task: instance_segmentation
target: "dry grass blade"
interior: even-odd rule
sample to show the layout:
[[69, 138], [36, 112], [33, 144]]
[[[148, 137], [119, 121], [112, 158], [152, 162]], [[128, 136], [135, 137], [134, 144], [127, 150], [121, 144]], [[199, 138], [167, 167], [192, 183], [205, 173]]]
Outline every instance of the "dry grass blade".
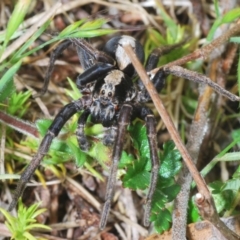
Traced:
[[219, 52], [217, 51], [220, 47], [220, 46], [227, 42], [231, 37], [235, 36], [240, 33], [240, 23], [238, 23], [236, 24], [224, 34], [214, 40], [210, 43], [204, 46], [200, 49], [195, 50], [194, 52], [185, 56], [180, 59], [174, 61], [158, 68], [153, 69], [151, 72], [152, 74], [156, 74], [161, 68], [167, 68], [171, 66], [182, 65], [190, 61], [192, 61], [196, 59], [207, 59], [210, 53], [211, 53], [214, 51]]
[[23, 44], [35, 33], [37, 29], [43, 25], [46, 21], [53, 17], [56, 12], [58, 8], [60, 8], [62, 4], [61, 3], [57, 3], [48, 11], [46, 12], [44, 16], [29, 29], [20, 37], [9, 46], [4, 52], [0, 60], [0, 64], [2, 62], [15, 51]]

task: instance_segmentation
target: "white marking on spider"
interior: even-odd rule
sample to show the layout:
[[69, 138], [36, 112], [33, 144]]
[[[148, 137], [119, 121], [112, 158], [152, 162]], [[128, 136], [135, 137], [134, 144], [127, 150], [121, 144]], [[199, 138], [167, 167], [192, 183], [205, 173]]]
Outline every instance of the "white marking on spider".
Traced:
[[129, 36], [123, 36], [119, 41], [119, 47], [117, 47], [115, 55], [116, 55], [116, 58], [119, 69], [122, 70], [126, 68], [130, 63], [131, 65], [131, 61], [125, 51], [123, 47], [121, 46], [127, 45], [131, 45], [132, 48], [135, 53], [136, 41], [133, 37]]
[[105, 83], [108, 84], [112, 84], [114, 86], [120, 84], [122, 80], [124, 77], [124, 73], [122, 71], [116, 70], [112, 70], [104, 79]]

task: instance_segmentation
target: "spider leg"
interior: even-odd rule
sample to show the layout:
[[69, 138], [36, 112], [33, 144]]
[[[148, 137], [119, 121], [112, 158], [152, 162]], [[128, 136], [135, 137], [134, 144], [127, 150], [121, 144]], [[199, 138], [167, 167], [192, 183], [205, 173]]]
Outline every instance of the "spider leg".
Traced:
[[115, 123], [114, 125], [108, 128], [103, 139], [103, 144], [107, 146], [111, 146], [113, 145], [117, 135], [117, 126]]
[[68, 40], [67, 40], [58, 45], [59, 46], [55, 49], [54, 49], [50, 57], [49, 66], [48, 66], [44, 80], [44, 83], [42, 88], [39, 93], [35, 94], [34, 97], [35, 98], [39, 97], [45, 94], [47, 90], [49, 84], [50, 78], [52, 74], [54, 68], [54, 64], [56, 60], [59, 56], [66, 48], [70, 46], [71, 42]]
[[125, 104], [121, 107], [118, 123], [117, 136], [114, 145], [113, 150], [112, 163], [108, 180], [107, 187], [107, 191], [101, 217], [100, 224], [100, 229], [102, 229], [105, 227], [109, 213], [111, 207], [111, 203], [114, 191], [114, 187], [116, 183], [116, 179], [118, 163], [121, 156], [124, 143], [124, 138], [126, 131], [126, 129], [129, 124], [131, 119], [131, 115], [133, 107], [131, 105]]
[[91, 101], [90, 98], [83, 98], [68, 104], [62, 108], [53, 121], [49, 128], [47, 133], [44, 138], [43, 138], [39, 147], [38, 151], [30, 163], [21, 175], [20, 179], [17, 185], [17, 187], [13, 196], [13, 199], [10, 205], [8, 210], [10, 211], [16, 206], [18, 199], [22, 194], [24, 190], [27, 183], [36, 169], [40, 164], [40, 163], [43, 158], [47, 153], [49, 149], [53, 139], [54, 138], [58, 135], [63, 126], [67, 121], [71, 117], [77, 112], [81, 110], [90, 104]]
[[156, 134], [155, 119], [153, 115], [151, 114], [152, 115], [148, 115], [145, 117], [147, 132], [148, 140], [150, 148], [151, 163], [152, 163], [151, 177], [150, 184], [148, 192], [146, 199], [145, 211], [144, 216], [144, 224], [145, 226], [149, 226], [150, 213], [151, 209], [152, 198], [156, 188], [158, 176], [158, 174], [160, 167], [160, 163], [157, 151], [157, 141]]
[[34, 98], [38, 97], [46, 93], [49, 84], [50, 78], [54, 68], [54, 64], [56, 60], [62, 52], [72, 44], [76, 45], [78, 55], [80, 62], [80, 63], [84, 70], [89, 68], [93, 66], [97, 62], [109, 63], [110, 64], [115, 65], [115, 61], [112, 57], [108, 56], [105, 52], [99, 51], [93, 48], [86, 40], [82, 39], [73, 38], [64, 41], [53, 51], [50, 57], [50, 61], [46, 73], [43, 86], [40, 92], [39, 93], [34, 95]]
[[[168, 52], [173, 48], [170, 48], [166, 46], [167, 47], [158, 48], [154, 49], [149, 56], [147, 60], [146, 67], [146, 71], [148, 72], [157, 67], [158, 62], [160, 57], [168, 51]], [[160, 92], [164, 86], [165, 82], [165, 76], [164, 72], [160, 69], [154, 76], [150, 77], [157, 91]], [[148, 95], [147, 91], [145, 90], [147, 94]]]
[[[159, 59], [163, 53], [165, 53], [162, 48], [157, 48], [152, 51], [147, 60], [146, 67], [146, 71], [149, 73], [152, 69], [156, 68], [158, 63]], [[155, 74], [156, 75], [150, 76], [150, 78], [154, 85], [157, 91], [160, 92], [164, 86], [165, 84], [165, 74], [161, 69]], [[139, 81], [138, 84], [140, 91], [139, 101], [143, 102], [147, 102], [151, 100], [151, 99], [145, 87], [142, 82], [143, 81]]]
[[79, 146], [81, 150], [86, 151], [89, 149], [89, 143], [84, 132], [85, 122], [86, 124], [87, 119], [90, 114], [90, 110], [88, 109], [86, 109], [81, 115], [78, 121], [78, 124], [76, 134]]
[[[154, 85], [157, 91], [160, 92], [164, 86], [165, 84], [165, 77], [166, 75], [165, 73], [161, 68], [156, 74], [152, 75], [151, 74], [151, 70], [157, 67], [158, 61], [159, 63], [159, 58], [165, 54], [166, 54], [175, 49], [185, 44], [186, 40], [185, 40], [178, 43], [170, 45], [157, 48], [152, 51], [147, 60], [146, 65], [146, 70], [150, 76], [150, 78]], [[143, 102], [147, 102], [151, 100], [150, 96], [149, 95], [142, 82], [143, 81], [139, 81], [138, 85], [141, 91], [140, 98], [139, 100]]]
[[92, 66], [97, 62], [108, 63], [114, 65], [115, 65], [115, 60], [110, 56], [104, 52], [93, 48], [85, 39], [79, 38], [71, 38], [70, 41], [76, 46], [80, 62], [82, 66], [86, 69]]
[[80, 90], [87, 84], [95, 81], [101, 78], [104, 78], [109, 72], [115, 68], [114, 66], [108, 63], [104, 63], [100, 62], [98, 63], [97, 63], [83, 72], [83, 73], [78, 76], [76, 82], [77, 86]]
[[155, 118], [152, 112], [149, 108], [142, 106], [137, 105], [139, 106], [134, 106], [133, 113], [133, 117], [137, 117], [145, 121], [146, 123], [147, 134], [150, 150], [150, 155], [152, 167], [151, 171], [151, 175], [150, 184], [148, 192], [146, 199], [145, 207], [144, 220], [144, 224], [145, 226], [149, 226], [149, 221], [151, 208], [152, 198], [156, 188], [158, 176], [158, 174], [160, 167], [160, 163], [157, 150], [158, 149], [157, 145], [156, 130], [155, 122]]

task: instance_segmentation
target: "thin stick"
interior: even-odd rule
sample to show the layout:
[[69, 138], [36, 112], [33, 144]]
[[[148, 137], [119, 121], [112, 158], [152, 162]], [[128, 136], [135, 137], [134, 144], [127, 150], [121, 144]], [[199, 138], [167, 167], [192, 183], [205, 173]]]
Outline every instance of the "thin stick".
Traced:
[[194, 82], [195, 82], [208, 85], [221, 95], [222, 95], [228, 98], [232, 101], [240, 101], [240, 97], [237, 96], [228, 91], [216, 83], [211, 80], [211, 79], [204, 75], [184, 68], [179, 66], [167, 66], [169, 67], [164, 67], [164, 72], [166, 72], [168, 74], [172, 74], [176, 76], [190, 80]]
[[229, 229], [226, 226], [220, 219], [217, 213], [214, 201], [210, 193], [204, 180], [198, 171], [191, 158], [183, 143], [182, 142], [180, 137], [160, 98], [158, 93], [149, 78], [145, 70], [140, 62], [136, 56], [131, 46], [129, 45], [122, 46], [123, 47], [131, 61], [141, 79], [147, 90], [154, 104], [166, 127], [171, 137], [182, 156], [183, 159], [196, 183], [199, 193], [200, 199], [199, 197], [197, 203], [203, 217], [208, 216], [208, 220], [212, 222], [221, 232], [228, 239], [240, 239], [240, 236], [239, 236]]
[[191, 157], [183, 144], [179, 135], [172, 121], [159, 96], [159, 95], [154, 86], [150, 80], [145, 70], [132, 49], [131, 46], [127, 45], [123, 47], [135, 68], [137, 72], [144, 84], [149, 93], [154, 104], [164, 123], [176, 146], [180, 152], [185, 162], [189, 169], [189, 170], [194, 178], [199, 189], [201, 189], [203, 195], [209, 195], [209, 191], [202, 177], [199, 173], [195, 166], [192, 163]]
[[224, 34], [214, 40], [210, 43], [206, 45], [200, 49], [195, 50], [194, 52], [185, 56], [180, 59], [176, 60], [172, 62], [162, 66], [158, 68], [153, 69], [151, 72], [151, 74], [156, 74], [160, 69], [169, 67], [171, 66], [182, 65], [190, 61], [192, 61], [196, 59], [207, 59], [207, 58], [211, 52], [215, 51], [220, 48], [220, 46], [227, 42], [230, 38], [240, 33], [240, 23], [238, 23], [235, 25]]

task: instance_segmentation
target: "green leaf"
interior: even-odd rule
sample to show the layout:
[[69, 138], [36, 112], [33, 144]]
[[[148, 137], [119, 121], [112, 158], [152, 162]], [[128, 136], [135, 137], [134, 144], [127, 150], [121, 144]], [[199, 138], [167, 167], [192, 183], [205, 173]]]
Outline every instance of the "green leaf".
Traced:
[[231, 37], [230, 40], [230, 42], [239, 43], [240, 43], [240, 37]]
[[139, 160], [135, 160], [132, 164], [132, 166], [129, 166], [127, 170], [127, 172], [123, 179], [124, 188], [125, 187], [127, 187], [135, 190], [138, 189], [142, 189], [142, 190], [147, 188], [149, 184], [150, 180], [150, 172], [148, 171], [146, 171], [146, 166], [148, 163], [148, 159], [146, 158], [140, 158]]
[[179, 152], [175, 147], [174, 143], [172, 141], [168, 141], [168, 142], [164, 144], [163, 149], [164, 151], [162, 157], [161, 155], [162, 162], [160, 170], [160, 176], [164, 178], [170, 178], [176, 175], [180, 170], [182, 165], [180, 161], [181, 160], [181, 156]]
[[150, 159], [150, 150], [147, 136], [146, 127], [139, 121], [137, 121], [134, 125], [130, 126], [129, 131], [129, 132], [132, 137], [134, 148], [136, 148], [139, 152], [140, 156], [144, 156], [146, 158]]
[[20, 61], [15, 64], [8, 70], [7, 70], [3, 76], [0, 81], [0, 102], [2, 102], [8, 97], [10, 97], [15, 88], [14, 89], [13, 78], [14, 74], [17, 72], [20, 67], [22, 62]]
[[110, 148], [106, 146], [100, 141], [92, 141], [91, 144], [91, 146], [88, 152], [87, 153], [89, 156], [95, 159], [96, 159], [104, 168], [106, 164], [111, 164], [111, 156], [112, 152]]
[[158, 233], [162, 233], [164, 231], [169, 229], [170, 228], [171, 216], [171, 215], [168, 209], [163, 209], [163, 210], [156, 212], [151, 215], [151, 221], [154, 222], [154, 227]]
[[136, 160], [133, 155], [126, 153], [128, 152], [123, 151], [121, 157], [120, 162], [119, 160], [118, 168], [121, 169], [122, 169], [133, 163], [135, 160], [136, 162]]
[[209, 31], [207, 38], [207, 42], [208, 40], [209, 42], [213, 40], [214, 36], [215, 33], [217, 29], [222, 23], [222, 17], [220, 17], [214, 21], [214, 23]]
[[217, 18], [220, 16], [219, 4], [218, 3], [219, 1], [218, 0], [214, 0], [214, 5], [215, 11]]
[[166, 28], [168, 33], [166, 34], [170, 34], [167, 36], [172, 38], [170, 39], [177, 39], [178, 28], [177, 25], [167, 13], [165, 10], [162, 6], [159, 6], [160, 15], [161, 15], [165, 24], [167, 28]]
[[238, 84], [237, 83], [238, 87], [238, 94], [240, 97], [240, 56], [238, 57], [237, 72], [237, 82]]
[[21, 59], [25, 58], [25, 57], [30, 55], [38, 51], [39, 50], [43, 49], [44, 47], [50, 45], [52, 43], [56, 42], [60, 40], [57, 36], [56, 38], [54, 38], [50, 40], [45, 42], [37, 47], [30, 50], [25, 53], [24, 52], [21, 56]]
[[12, 216], [11, 215], [9, 212], [2, 208], [0, 208], [0, 211], [5, 217], [9, 223], [9, 224], [13, 226], [15, 223], [15, 218]]
[[35, 122], [35, 123], [38, 130], [42, 137], [45, 136], [48, 130], [48, 129], [52, 123], [52, 120], [46, 119], [40, 119]]
[[[37, 240], [33, 235], [28, 232], [26, 232], [22, 235], [28, 240]], [[20, 240], [20, 239], [19, 238], [19, 240]]]
[[[162, 191], [167, 197], [167, 201], [170, 202], [174, 200], [179, 192], [180, 192], [181, 186], [180, 186], [173, 181], [170, 186], [164, 187], [163, 186]], [[168, 180], [167, 182], [172, 182]], [[160, 183], [161, 185], [161, 180]]]
[[233, 175], [232, 178], [236, 179], [240, 178], [240, 166], [238, 166]]
[[27, 13], [29, 7], [31, 3], [31, 0], [18, 0], [17, 4], [15, 6], [12, 14], [8, 22], [6, 34], [4, 43], [4, 47], [7, 46], [8, 43], [11, 37], [17, 29], [21, 23], [22, 23], [24, 18]]
[[237, 130], [233, 130], [231, 134], [231, 135], [233, 139], [235, 144], [238, 143], [240, 143], [240, 129], [235, 129]]
[[78, 21], [73, 23], [74, 24], [71, 24], [64, 29], [59, 33], [59, 36], [66, 36], [70, 34], [70, 33], [74, 31], [81, 25], [86, 21], [86, 19], [82, 19]]
[[240, 179], [238, 178], [234, 179], [231, 179], [225, 182], [222, 188], [223, 192], [225, 190], [231, 190], [236, 191], [238, 192], [240, 188]]
[[9, 99], [8, 104], [7, 112], [12, 115], [19, 117], [21, 117], [24, 115], [28, 108], [30, 104], [30, 102], [27, 102], [31, 95], [31, 91], [27, 91], [25, 92], [20, 92], [18, 93], [14, 92]]
[[52, 229], [48, 226], [42, 224], [36, 223], [37, 224], [32, 224], [26, 227], [25, 230], [31, 230], [35, 228], [39, 228], [47, 230], [51, 230]]
[[[80, 150], [79, 146], [75, 143], [73, 143], [77, 141], [73, 141], [71, 137], [69, 140], [68, 138], [67, 144], [71, 150], [72, 154], [72, 156], [74, 156], [76, 164], [78, 167], [82, 167], [87, 160], [87, 154]], [[76, 137], [74, 137], [75, 139], [73, 140], [76, 140]]]
[[21, 46], [19, 50], [15, 53], [13, 55], [11, 59], [10, 60], [11, 63], [13, 63], [17, 61], [19, 59], [23, 59], [23, 55], [26, 50], [32, 45], [37, 38], [39, 38], [47, 28], [51, 22], [53, 20], [49, 20], [41, 26], [29, 39], [25, 42], [23, 46]]
[[96, 136], [100, 135], [104, 133], [104, 128], [102, 124], [95, 124], [91, 126], [86, 126], [85, 129], [85, 134], [88, 136]]
[[218, 214], [219, 213], [230, 208], [232, 204], [236, 194], [236, 190], [235, 192], [230, 190], [224, 189], [225, 183], [223, 183], [220, 181], [216, 181], [214, 182], [209, 184], [210, 189], [211, 189], [214, 200], [217, 210]]
[[222, 23], [230, 23], [234, 21], [235, 19], [239, 18], [240, 14], [240, 8], [235, 8], [231, 10], [225, 14], [222, 18]]
[[89, 30], [98, 29], [102, 27], [103, 25], [107, 23], [107, 20], [103, 18], [98, 18], [100, 19], [94, 19], [96, 20], [86, 22], [81, 26], [81, 30]]
[[69, 82], [70, 86], [72, 89], [72, 91], [71, 91], [67, 89], [66, 90], [67, 95], [71, 97], [73, 100], [77, 100], [78, 99], [82, 96], [78, 88], [77, 87], [76, 83], [74, 82], [69, 78], [67, 78], [68, 82]]
[[207, 39], [209, 41], [211, 41], [213, 38], [216, 31], [219, 26], [225, 23], [230, 23], [234, 21], [235, 19], [239, 18], [240, 14], [240, 8], [234, 8], [228, 12], [223, 16], [219, 16], [215, 21], [208, 34]]
[[36, 209], [41, 205], [39, 204], [38, 203], [37, 208], [35, 208], [31, 215], [31, 218], [36, 218], [36, 217], [44, 212], [46, 212], [47, 209], [43, 208], [39, 209]]
[[188, 223], [192, 223], [197, 222], [201, 220], [201, 215], [200, 217], [199, 212], [194, 199], [196, 197], [192, 197], [190, 201], [189, 200], [188, 215]]
[[173, 178], [167, 180], [159, 178], [158, 180], [156, 189], [153, 196], [152, 203], [152, 212], [154, 215], [154, 212], [158, 212], [165, 208], [165, 204], [168, 202], [170, 202], [175, 199], [180, 190], [180, 186], [175, 183]]
[[117, 30], [111, 29], [96, 29], [98, 30], [93, 30], [79, 31], [71, 33], [70, 35], [62, 38], [62, 39], [73, 38], [89, 38], [105, 35], [112, 34], [116, 32], [117, 32]]
[[41, 228], [49, 230], [51, 229], [49, 227], [42, 224], [35, 223], [36, 221], [35, 217], [44, 212], [47, 209], [38, 209], [40, 203], [34, 204], [32, 205], [28, 208], [25, 207], [20, 199], [18, 203], [18, 213], [17, 211], [18, 216], [16, 217], [12, 216], [5, 210], [0, 208], [0, 210], [5, 216], [7, 220], [5, 223], [6, 227], [8, 228], [11, 233], [12, 239], [24, 240], [29, 239], [36, 239], [29, 232], [29, 230], [32, 230], [37, 228]]

